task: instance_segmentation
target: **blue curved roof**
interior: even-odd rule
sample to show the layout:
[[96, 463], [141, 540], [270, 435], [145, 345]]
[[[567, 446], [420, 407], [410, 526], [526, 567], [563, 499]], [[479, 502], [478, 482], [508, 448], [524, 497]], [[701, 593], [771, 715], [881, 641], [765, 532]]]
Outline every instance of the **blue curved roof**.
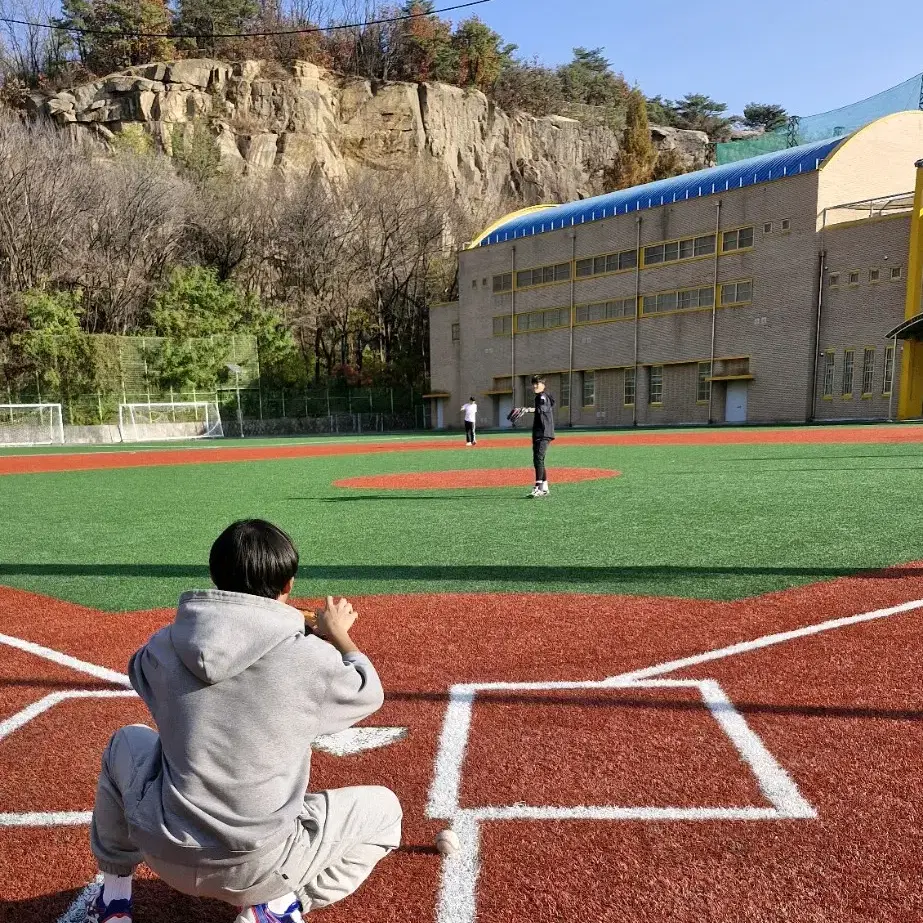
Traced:
[[617, 215], [654, 208], [684, 200], [717, 194], [733, 189], [750, 186], [819, 169], [821, 164], [846, 138], [840, 137], [786, 149], [745, 160], [678, 176], [555, 207], [515, 218], [501, 225], [480, 242], [481, 247], [613, 217]]

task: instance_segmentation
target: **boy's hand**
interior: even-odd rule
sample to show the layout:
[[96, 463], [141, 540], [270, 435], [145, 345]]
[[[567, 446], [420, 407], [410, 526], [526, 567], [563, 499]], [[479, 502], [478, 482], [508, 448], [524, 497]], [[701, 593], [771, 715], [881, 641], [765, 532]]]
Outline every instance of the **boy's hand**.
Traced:
[[335, 604], [332, 597], [327, 596], [325, 608], [317, 612], [316, 633], [322, 638], [332, 644], [343, 654], [358, 651], [348, 634], [358, 616], [350, 603], [345, 599], [341, 599]]

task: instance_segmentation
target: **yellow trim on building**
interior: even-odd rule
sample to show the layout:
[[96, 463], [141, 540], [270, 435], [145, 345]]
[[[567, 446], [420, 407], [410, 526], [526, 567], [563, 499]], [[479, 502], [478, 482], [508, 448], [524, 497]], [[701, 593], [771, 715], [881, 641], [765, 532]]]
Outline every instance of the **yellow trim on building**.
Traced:
[[[905, 321], [919, 313], [923, 291], [923, 161], [918, 161], [916, 167], [916, 180], [910, 230], [906, 280]], [[923, 342], [908, 340], [903, 344], [898, 406], [898, 419], [907, 419], [923, 415]]]
[[545, 205], [530, 206], [507, 214], [495, 221], [483, 231], [473, 240], [466, 244], [463, 249], [468, 250], [477, 248], [486, 237], [493, 233], [504, 224], [511, 220], [541, 211], [558, 207], [556, 204], [543, 204]]

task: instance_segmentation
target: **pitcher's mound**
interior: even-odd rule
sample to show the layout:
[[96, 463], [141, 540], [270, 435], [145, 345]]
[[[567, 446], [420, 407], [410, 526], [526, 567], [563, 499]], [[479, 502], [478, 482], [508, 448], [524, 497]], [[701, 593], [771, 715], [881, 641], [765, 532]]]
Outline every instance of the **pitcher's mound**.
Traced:
[[[385, 490], [445, 490], [508, 487], [528, 487], [534, 483], [534, 472], [532, 468], [505, 468], [501, 469], [479, 469], [402, 473], [346, 478], [334, 482], [334, 487]], [[556, 468], [549, 468], [549, 480], [552, 486], [563, 483], [613, 478], [619, 476], [620, 472], [609, 469], [585, 468]]]

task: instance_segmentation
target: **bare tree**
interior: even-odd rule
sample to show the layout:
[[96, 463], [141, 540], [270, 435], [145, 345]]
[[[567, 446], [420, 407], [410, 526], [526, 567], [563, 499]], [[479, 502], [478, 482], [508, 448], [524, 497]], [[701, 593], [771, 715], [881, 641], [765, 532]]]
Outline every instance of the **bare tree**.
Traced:
[[84, 225], [83, 245], [78, 252], [79, 260], [74, 268], [73, 281], [85, 289], [86, 323], [87, 332], [126, 334], [136, 331], [155, 288], [181, 257], [189, 187], [175, 176], [166, 162], [154, 157], [139, 157], [130, 155], [96, 163], [91, 211]]

